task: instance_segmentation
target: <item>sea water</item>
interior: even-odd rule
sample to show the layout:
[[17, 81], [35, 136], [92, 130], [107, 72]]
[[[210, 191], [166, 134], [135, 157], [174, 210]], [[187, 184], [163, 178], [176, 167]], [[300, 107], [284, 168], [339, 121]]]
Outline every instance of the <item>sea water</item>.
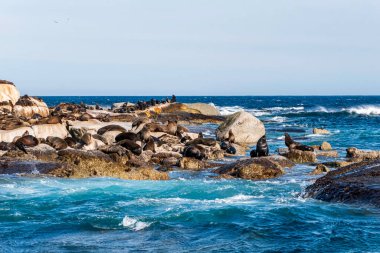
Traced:
[[[308, 175], [315, 167], [304, 165], [297, 165], [280, 178], [260, 181], [214, 179], [211, 171], [197, 172], [172, 171], [170, 181], [129, 181], [109, 178], [73, 179], [42, 178], [37, 175], [30, 177], [11, 175], [0, 175], [0, 252], [296, 252], [380, 252], [380, 210], [371, 206], [324, 202], [303, 197], [304, 189], [319, 177]], [[380, 97], [278, 97], [178, 97], [178, 101], [186, 103], [197, 102], [212, 103], [225, 115], [244, 109], [259, 118], [265, 123], [271, 154], [284, 145], [283, 135], [286, 131], [298, 141], [311, 145], [327, 141], [344, 157], [346, 147], [354, 146], [363, 149], [380, 149]], [[50, 106], [64, 102], [81, 102], [109, 107], [116, 102], [147, 100], [151, 97], [43, 97]], [[217, 125], [206, 124], [201, 126], [188, 126], [194, 131], [201, 131], [212, 137]], [[315, 127], [322, 127], [331, 131], [330, 135], [313, 135], [311, 129]], [[321, 161], [328, 161], [332, 158], [326, 158]]]

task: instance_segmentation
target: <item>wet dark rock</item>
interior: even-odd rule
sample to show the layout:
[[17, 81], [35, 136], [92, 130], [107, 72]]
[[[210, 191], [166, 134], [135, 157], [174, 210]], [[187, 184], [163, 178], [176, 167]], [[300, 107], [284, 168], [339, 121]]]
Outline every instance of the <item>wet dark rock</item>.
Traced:
[[325, 201], [361, 204], [371, 204], [380, 207], [380, 160], [376, 160], [376, 161], [356, 163], [330, 172], [326, 175], [320, 178], [311, 186], [307, 187], [305, 196]]

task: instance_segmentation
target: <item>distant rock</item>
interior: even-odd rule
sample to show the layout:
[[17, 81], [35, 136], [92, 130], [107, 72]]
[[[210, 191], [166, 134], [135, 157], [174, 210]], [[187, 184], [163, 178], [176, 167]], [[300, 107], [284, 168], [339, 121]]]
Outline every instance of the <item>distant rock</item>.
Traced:
[[10, 101], [14, 106], [20, 97], [20, 94], [15, 85], [11, 82], [4, 80], [0, 80], [0, 102], [4, 102], [7, 103]]
[[380, 162], [378, 159], [377, 161], [356, 163], [330, 172], [326, 175], [318, 179], [315, 183], [308, 187], [307, 187], [305, 196], [325, 201], [358, 204], [371, 204], [380, 207], [380, 182]]
[[183, 169], [192, 170], [202, 170], [219, 166], [219, 164], [210, 163], [205, 161], [201, 161], [197, 159], [189, 157], [184, 157], [179, 160], [179, 167]]
[[33, 115], [38, 114], [42, 116], [42, 117], [46, 117], [49, 116], [49, 109], [46, 104], [43, 100], [38, 98], [32, 97], [26, 95], [19, 98], [14, 107], [13, 110], [16, 116], [20, 117], [31, 118]]
[[324, 135], [330, 134], [330, 131], [326, 130], [327, 129], [314, 128], [313, 130], [313, 134], [317, 134]]
[[235, 142], [245, 144], [252, 144], [256, 143], [261, 137], [265, 135], [265, 127], [263, 123], [258, 119], [251, 114], [243, 111], [232, 114], [227, 117], [224, 123], [221, 124], [216, 131], [217, 139], [221, 140], [228, 137], [229, 132], [231, 129], [235, 137]]
[[204, 115], [215, 116], [220, 116], [221, 114], [219, 110], [214, 106], [209, 104], [203, 103], [188, 103], [190, 104], [185, 104], [191, 109], [193, 109], [198, 111], [202, 114]]

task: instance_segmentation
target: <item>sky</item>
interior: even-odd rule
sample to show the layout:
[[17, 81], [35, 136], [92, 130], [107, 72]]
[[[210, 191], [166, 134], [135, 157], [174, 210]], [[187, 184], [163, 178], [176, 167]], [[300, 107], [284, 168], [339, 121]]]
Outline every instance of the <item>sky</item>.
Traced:
[[126, 95], [250, 95], [380, 95], [380, 0], [260, 0], [65, 0], [0, 0], [0, 79], [12, 80], [24, 95]]

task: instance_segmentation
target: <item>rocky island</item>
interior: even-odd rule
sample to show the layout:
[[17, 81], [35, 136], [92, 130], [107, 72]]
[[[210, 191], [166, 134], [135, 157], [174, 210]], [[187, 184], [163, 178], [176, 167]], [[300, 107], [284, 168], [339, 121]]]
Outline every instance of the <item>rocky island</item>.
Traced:
[[[286, 133], [284, 144], [288, 147], [279, 149], [277, 155], [270, 155], [265, 137], [266, 130], [263, 122], [249, 113], [242, 111], [223, 117], [215, 106], [200, 103], [188, 104], [180, 103], [174, 95], [171, 99], [161, 100], [139, 101], [135, 103], [124, 102], [116, 103], [109, 110], [96, 105], [62, 103], [49, 108], [42, 99], [26, 95], [21, 96], [14, 83], [2, 80], [0, 84], [0, 153], [0, 174], [17, 174], [25, 176], [46, 176], [66, 178], [111, 177], [132, 180], [170, 180], [169, 172], [175, 170], [210, 171], [217, 178], [239, 178], [245, 180], [261, 180], [280, 177], [296, 164], [313, 164], [317, 168], [309, 174], [319, 175], [327, 173], [306, 189], [305, 196], [310, 196], [321, 200], [354, 203], [367, 203], [379, 206], [380, 180], [379, 151], [364, 151], [348, 147], [346, 158], [326, 163], [318, 163], [318, 157], [326, 157], [339, 158], [338, 152], [327, 142], [314, 146], [307, 146], [295, 141]], [[207, 123], [220, 124], [213, 137], [204, 137], [203, 132], [191, 132], [188, 127]], [[314, 134], [330, 134], [326, 129], [313, 129]]]

